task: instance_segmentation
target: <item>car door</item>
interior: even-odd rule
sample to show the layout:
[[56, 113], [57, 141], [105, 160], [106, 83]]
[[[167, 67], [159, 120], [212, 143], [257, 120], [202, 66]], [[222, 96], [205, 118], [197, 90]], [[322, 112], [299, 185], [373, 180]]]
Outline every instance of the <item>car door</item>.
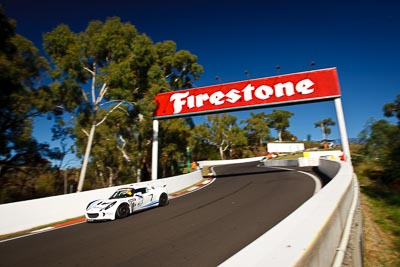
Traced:
[[140, 209], [147, 208], [149, 205], [153, 200], [153, 195], [149, 189], [150, 188], [144, 187], [140, 188], [135, 189], [136, 205], [136, 210]]
[[146, 187], [144, 189], [143, 195], [142, 193], [143, 199], [143, 207], [148, 207], [151, 202], [153, 201], [153, 196], [154, 198], [152, 191], [151, 192], [150, 188]]

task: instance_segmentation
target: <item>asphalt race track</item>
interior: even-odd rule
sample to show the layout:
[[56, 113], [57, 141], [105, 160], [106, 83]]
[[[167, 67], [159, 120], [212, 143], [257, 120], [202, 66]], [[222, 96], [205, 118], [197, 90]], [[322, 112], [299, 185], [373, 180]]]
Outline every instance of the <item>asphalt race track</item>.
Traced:
[[[298, 172], [275, 168], [257, 167], [257, 162], [216, 167], [217, 178], [214, 183], [196, 192], [171, 200], [167, 207], [156, 208], [135, 214], [124, 219], [110, 222], [84, 223], [0, 243], [0, 267], [32, 266], [171, 266], [216, 266], [240, 250], [279, 222], [313, 195], [316, 183], [307, 175]], [[302, 171], [311, 172], [311, 168], [301, 168]]]

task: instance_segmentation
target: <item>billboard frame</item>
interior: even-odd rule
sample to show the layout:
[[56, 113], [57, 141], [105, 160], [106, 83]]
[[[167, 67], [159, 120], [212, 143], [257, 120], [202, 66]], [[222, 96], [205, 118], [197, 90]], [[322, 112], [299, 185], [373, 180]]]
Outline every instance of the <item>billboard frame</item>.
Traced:
[[330, 68], [262, 78], [209, 86], [179, 91], [156, 94], [155, 101], [158, 105], [154, 113], [153, 120], [152, 174], [152, 180], [157, 179], [158, 171], [158, 142], [159, 120], [179, 117], [183, 117], [217, 113], [261, 108], [292, 105], [317, 102], [330, 101], [334, 101], [342, 145], [345, 161], [351, 162], [350, 152], [344, 114], [342, 105], [340, 88], [336, 68]]

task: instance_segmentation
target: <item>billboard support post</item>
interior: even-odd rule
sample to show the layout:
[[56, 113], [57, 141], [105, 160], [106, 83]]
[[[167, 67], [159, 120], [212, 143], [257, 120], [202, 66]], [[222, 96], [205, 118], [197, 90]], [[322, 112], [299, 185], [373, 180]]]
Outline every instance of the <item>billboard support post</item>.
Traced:
[[342, 147], [345, 159], [345, 161], [351, 164], [351, 158], [349, 145], [346, 127], [345, 122], [343, 109], [342, 105], [341, 98], [335, 98], [334, 100], [336, 111], [339, 129], [341, 140]]
[[154, 121], [153, 119], [153, 135], [152, 154], [152, 172], [151, 177], [152, 175], [152, 180], [156, 180], [157, 179], [158, 169], [158, 139], [159, 125], [159, 121], [155, 119]]

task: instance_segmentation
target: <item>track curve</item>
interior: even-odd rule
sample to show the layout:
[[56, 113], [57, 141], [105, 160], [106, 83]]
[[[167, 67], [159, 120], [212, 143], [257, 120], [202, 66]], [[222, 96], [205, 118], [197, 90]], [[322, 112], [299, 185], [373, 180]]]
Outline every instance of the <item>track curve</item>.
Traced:
[[[216, 266], [234, 254], [278, 223], [313, 195], [316, 183], [309, 176], [298, 172], [257, 166], [258, 162], [239, 164], [214, 167], [218, 178], [213, 184], [199, 191], [172, 200], [167, 207], [157, 208], [132, 215], [125, 219], [102, 223], [84, 223], [18, 239], [0, 243], [0, 266], [7, 266], [119, 266], [123, 265], [148, 266]], [[312, 172], [311, 169], [302, 169], [302, 171]]]

